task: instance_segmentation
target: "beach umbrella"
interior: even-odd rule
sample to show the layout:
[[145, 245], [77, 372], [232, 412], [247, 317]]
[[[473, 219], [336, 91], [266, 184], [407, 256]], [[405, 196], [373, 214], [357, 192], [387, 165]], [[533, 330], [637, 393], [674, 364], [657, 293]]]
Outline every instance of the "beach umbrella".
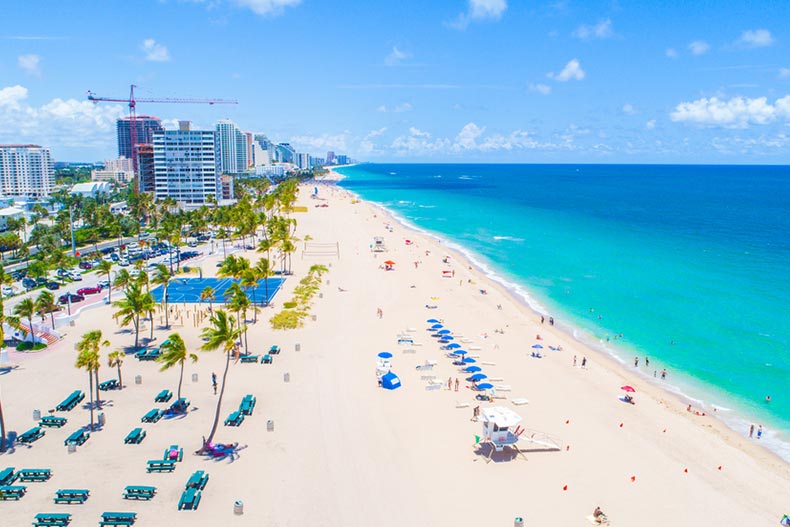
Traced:
[[390, 266], [395, 265], [395, 262], [391, 260], [388, 260], [384, 262], [385, 265], [389, 265]]
[[466, 357], [462, 359], [462, 361], [463, 363], [468, 364], [476, 363], [476, 360], [472, 358]]
[[440, 342], [447, 343], [453, 340], [455, 338], [449, 335], [441, 335], [441, 337]]
[[450, 330], [446, 329], [440, 329], [437, 333], [440, 335], [448, 335], [452, 333]]
[[460, 349], [453, 351], [453, 355], [466, 355], [468, 352], [464, 350]]
[[477, 388], [481, 390], [493, 389], [494, 388], [492, 384], [488, 383], [482, 383], [477, 385]]
[[630, 385], [626, 385], [621, 387], [621, 390], [625, 391], [629, 393], [635, 393], [636, 390], [631, 386]]
[[393, 354], [389, 352], [382, 352], [378, 354], [378, 357], [384, 359], [388, 359], [393, 357]]
[[436, 324], [432, 325], [430, 329], [439, 330], [443, 328], [444, 327], [443, 325], [439, 323], [434, 323]]
[[468, 373], [473, 373], [480, 372], [482, 369], [478, 366], [469, 366], [465, 368], [464, 371]]
[[460, 344], [455, 343], [451, 343], [447, 345], [447, 349], [454, 349], [462, 347], [460, 345]]
[[431, 319], [426, 320], [426, 322], [432, 324], [436, 324], [440, 322], [439, 320], [433, 318]]
[[475, 381], [479, 381], [487, 378], [487, 375], [486, 375], [482, 373], [475, 373], [469, 377], [469, 380]]
[[539, 344], [536, 344], [532, 346], [532, 348], [539, 349], [543, 349], [543, 346]]

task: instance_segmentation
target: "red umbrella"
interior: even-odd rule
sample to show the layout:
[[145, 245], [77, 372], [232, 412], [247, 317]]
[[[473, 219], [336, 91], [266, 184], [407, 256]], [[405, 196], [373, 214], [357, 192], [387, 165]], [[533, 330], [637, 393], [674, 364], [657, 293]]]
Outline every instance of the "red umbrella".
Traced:
[[621, 390], [625, 391], [629, 393], [635, 393], [636, 390], [631, 386], [630, 385], [626, 385], [621, 387]]
[[390, 260], [386, 261], [385, 260], [385, 265], [389, 265], [390, 266], [395, 265], [395, 262]]

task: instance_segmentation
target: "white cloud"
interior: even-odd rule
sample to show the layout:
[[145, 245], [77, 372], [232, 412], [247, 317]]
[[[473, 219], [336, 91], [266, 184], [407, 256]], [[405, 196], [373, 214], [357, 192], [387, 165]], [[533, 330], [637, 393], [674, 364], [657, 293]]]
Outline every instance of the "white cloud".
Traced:
[[76, 148], [109, 148], [115, 141], [116, 119], [124, 115], [124, 106], [113, 104], [95, 104], [86, 100], [79, 101], [74, 99], [64, 100], [57, 98], [37, 107], [30, 105], [27, 101], [29, 91], [24, 86], [16, 85], [0, 89], [0, 142], [33, 142], [51, 147], [56, 150], [63, 147]]
[[702, 55], [706, 53], [710, 48], [710, 46], [707, 42], [699, 40], [695, 40], [689, 44], [688, 49], [695, 55]]
[[41, 76], [40, 61], [40, 56], [33, 54], [26, 54], [18, 56], [18, 63], [19, 67], [23, 69], [27, 73], [34, 76], [39, 77]]
[[672, 59], [677, 58], [678, 54], [676, 50], [673, 48], [667, 48], [665, 52], [665, 56]]
[[735, 97], [728, 100], [723, 100], [716, 97], [704, 98], [689, 102], [682, 102], [676, 106], [670, 117], [674, 122], [686, 122], [714, 126], [722, 126], [728, 128], [746, 128], [750, 124], [767, 124], [778, 119], [790, 119], [790, 94], [778, 99], [772, 104], [764, 97], [755, 98]]
[[573, 32], [573, 36], [582, 40], [601, 39], [611, 38], [614, 34], [612, 30], [612, 23], [611, 19], [600, 20], [596, 25], [582, 25]]
[[433, 140], [430, 133], [421, 130], [415, 127], [410, 127], [408, 135], [398, 137], [392, 142], [391, 147], [399, 154], [421, 154], [434, 153], [446, 150], [451, 144], [449, 140], [445, 139], [439, 139]]
[[565, 82], [569, 80], [581, 80], [585, 78], [585, 73], [577, 59], [573, 59], [568, 62], [560, 73], [555, 75], [552, 71], [546, 76], [560, 82]]
[[656, 120], [654, 119], [650, 119], [652, 120], [648, 120], [645, 124], [646, 129], [651, 130], [655, 129], [656, 125]]
[[627, 103], [623, 105], [622, 109], [623, 113], [627, 114], [628, 115], [633, 115], [637, 113], [635, 108], [634, 108], [632, 104], [628, 103]]
[[393, 66], [399, 64], [406, 59], [411, 58], [411, 54], [401, 51], [397, 47], [393, 47], [391, 52], [385, 59], [385, 64], [389, 66]]
[[387, 105], [382, 105], [377, 108], [377, 111], [383, 113], [401, 113], [411, 111], [413, 108], [411, 104], [407, 102], [405, 102], [392, 107], [385, 106]]
[[466, 29], [471, 22], [474, 21], [499, 20], [508, 6], [506, 0], [468, 0], [468, 8], [466, 12], [461, 13], [452, 21], [448, 23], [450, 27], [461, 30]]
[[737, 42], [737, 43], [745, 46], [754, 48], [761, 47], [766, 47], [775, 43], [770, 31], [766, 29], [758, 29], [756, 30], [747, 30], [743, 32]]
[[381, 136], [387, 131], [387, 127], [383, 127], [376, 130], [373, 130], [366, 135], [360, 142], [358, 150], [360, 154], [377, 154], [381, 151], [373, 141], [376, 138]]
[[546, 95], [550, 94], [552, 90], [550, 86], [542, 83], [534, 84], [530, 83], [528, 87], [530, 91], [536, 92], [541, 94]]
[[492, 133], [486, 135], [486, 127], [480, 126], [473, 122], [468, 122], [452, 140], [448, 138], [435, 138], [429, 133], [412, 126], [408, 134], [397, 137], [390, 146], [399, 155], [459, 154], [477, 152], [508, 151], [530, 149], [547, 149], [568, 148], [567, 144], [540, 143], [525, 130], [515, 130], [507, 134]]
[[780, 68], [778, 76], [782, 79], [790, 79], [790, 68]]
[[287, 7], [294, 7], [300, 4], [302, 0], [235, 0], [237, 5], [248, 8], [256, 14], [264, 16], [276, 16], [282, 14]]
[[327, 150], [338, 150], [343, 151], [347, 150], [348, 143], [350, 136], [349, 130], [342, 133], [333, 135], [329, 134], [323, 134], [319, 136], [314, 136], [304, 135], [291, 137], [289, 142], [301, 151], [308, 150], [316, 150], [320, 151]]
[[158, 43], [152, 38], [148, 38], [143, 41], [140, 47], [145, 54], [145, 60], [152, 62], [166, 62], [171, 60], [168, 48], [162, 44]]

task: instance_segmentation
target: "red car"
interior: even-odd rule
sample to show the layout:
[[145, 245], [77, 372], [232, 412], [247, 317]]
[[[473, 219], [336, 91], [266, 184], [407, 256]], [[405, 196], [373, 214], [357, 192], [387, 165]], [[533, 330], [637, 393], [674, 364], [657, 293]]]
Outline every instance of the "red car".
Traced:
[[87, 287], [79, 289], [77, 292], [80, 295], [96, 294], [101, 292], [102, 288], [98, 286], [93, 286], [91, 287]]

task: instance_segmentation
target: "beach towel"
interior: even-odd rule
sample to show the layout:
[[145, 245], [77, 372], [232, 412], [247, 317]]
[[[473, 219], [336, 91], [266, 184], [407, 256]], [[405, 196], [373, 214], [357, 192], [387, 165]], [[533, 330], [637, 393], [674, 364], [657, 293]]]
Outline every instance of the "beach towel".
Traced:
[[515, 405], [522, 405], [529, 404], [529, 403], [528, 399], [524, 398], [515, 398], [510, 401]]

